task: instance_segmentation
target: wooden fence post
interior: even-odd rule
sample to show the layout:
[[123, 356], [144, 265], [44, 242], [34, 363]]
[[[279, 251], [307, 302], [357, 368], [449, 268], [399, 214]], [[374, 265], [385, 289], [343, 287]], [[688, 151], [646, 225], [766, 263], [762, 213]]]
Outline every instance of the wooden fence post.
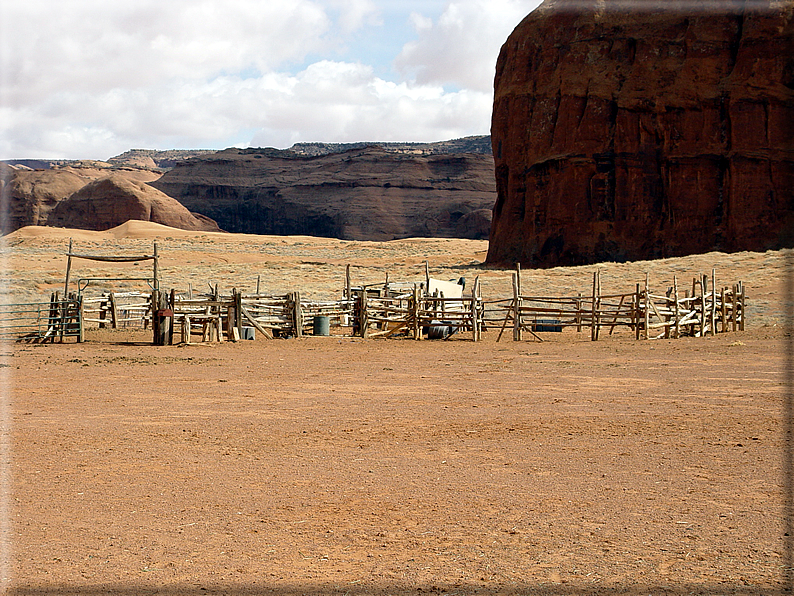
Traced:
[[674, 299], [674, 316], [675, 320], [674, 331], [674, 335], [675, 339], [680, 338], [680, 317], [679, 296], [678, 289], [677, 276], [674, 275], [673, 279]]
[[596, 269], [593, 273], [593, 301], [590, 307], [590, 314], [591, 318], [590, 325], [590, 341], [594, 341], [598, 340], [598, 327], [596, 321], [598, 317], [598, 270]]
[[744, 332], [745, 328], [745, 312], [746, 314], [745, 305], [745, 289], [742, 281], [738, 281], [738, 285], [740, 289], [740, 312], [741, 316], [739, 322], [739, 330]]
[[418, 287], [414, 285], [410, 307], [411, 312], [412, 326], [415, 340], [422, 340], [422, 330], [420, 324], [420, 300], [421, 294]]
[[182, 343], [190, 345], [191, 341], [191, 323], [189, 315], [185, 314], [182, 320], [182, 326], [181, 331], [182, 339]]
[[473, 341], [478, 342], [480, 339], [480, 325], [478, 311], [479, 313], [478, 303], [479, 281], [479, 276], [477, 276], [473, 285], [472, 292], [471, 308], [472, 326]]
[[700, 336], [705, 337], [707, 329], [707, 307], [706, 296], [708, 284], [708, 279], [706, 275], [702, 273], [701, 278], [701, 331]]
[[721, 332], [723, 333], [727, 332], [727, 322], [726, 318], [727, 314], [726, 295], [726, 288], [722, 286], [721, 291], [720, 305], [721, 327]]
[[175, 312], [175, 308], [176, 296], [175, 289], [172, 288], [169, 294], [168, 303], [167, 307], [171, 313], [168, 326], [168, 345], [173, 345], [175, 318], [174, 314]]
[[712, 267], [711, 290], [711, 296], [710, 319], [710, 334], [715, 337], [716, 334], [716, 300], [717, 296], [716, 275], [716, 269]]
[[84, 305], [83, 299], [81, 295], [77, 295], [77, 299], [78, 334], [78, 343], [83, 343], [85, 340], [85, 325], [84, 320], [85, 316]]
[[301, 302], [300, 292], [297, 291], [292, 293], [293, 299], [293, 313], [295, 329], [295, 335], [298, 339], [303, 336], [303, 322]]
[[649, 282], [649, 274], [647, 271], [645, 276], [644, 297], [644, 324], [645, 328], [644, 333], [646, 341], [650, 338], [649, 330], [650, 322], [650, 305]]
[[108, 298], [109, 307], [111, 318], [111, 329], [118, 329], [118, 313], [116, 300], [114, 292], [110, 292]]
[[361, 291], [359, 305], [359, 315], [358, 319], [360, 328], [359, 333], [362, 338], [366, 338], [367, 336], [369, 323], [368, 318], [368, 299], [366, 287], [363, 287]]
[[243, 318], [242, 307], [242, 292], [234, 289], [234, 302], [235, 322], [235, 326], [239, 335], [242, 335]]
[[513, 303], [513, 337], [514, 341], [521, 341], [522, 337], [522, 330], [520, 309], [521, 307], [521, 299], [519, 285], [520, 284], [518, 271], [513, 274], [513, 292], [514, 296]]

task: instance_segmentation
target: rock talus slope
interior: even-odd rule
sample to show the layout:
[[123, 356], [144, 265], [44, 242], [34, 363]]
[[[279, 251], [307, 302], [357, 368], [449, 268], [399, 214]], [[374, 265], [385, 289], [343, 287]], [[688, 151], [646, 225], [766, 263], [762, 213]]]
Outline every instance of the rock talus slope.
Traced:
[[792, 147], [794, 112], [794, 2], [714, 1], [700, 5], [684, 2], [652, 3], [654, 11], [643, 10], [643, 4], [614, 0], [547, 0], [517, 27], [501, 50], [496, 69], [492, 137], [498, 194], [490, 236], [489, 263], [547, 266], [674, 256], [711, 251], [763, 250], [794, 245], [794, 153]]
[[175, 198], [192, 211], [211, 217], [225, 230], [231, 232], [285, 235], [305, 235], [379, 241], [410, 237], [439, 237], [486, 238], [490, 229], [490, 215], [496, 197], [492, 156], [471, 154], [417, 155], [389, 152], [377, 147], [363, 147], [344, 152], [315, 156], [301, 156], [293, 152], [270, 149], [230, 149], [180, 164], [151, 185]]

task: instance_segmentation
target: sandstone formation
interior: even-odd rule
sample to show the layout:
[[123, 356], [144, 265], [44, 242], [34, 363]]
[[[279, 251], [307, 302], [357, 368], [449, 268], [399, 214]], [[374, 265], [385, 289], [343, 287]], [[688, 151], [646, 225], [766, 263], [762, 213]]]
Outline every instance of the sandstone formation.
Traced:
[[0, 192], [0, 214], [2, 225], [0, 232], [5, 234], [28, 225], [45, 225], [50, 212], [58, 203], [84, 186], [87, 180], [71, 172], [61, 172], [54, 170], [39, 170], [15, 169], [0, 163], [0, 184], [3, 188]]
[[161, 174], [133, 168], [115, 168], [100, 162], [80, 162], [72, 161], [67, 165], [51, 167], [47, 169], [33, 170], [23, 166], [9, 166], [0, 162], [0, 233], [7, 234], [19, 228], [30, 225], [47, 225], [50, 212], [54, 209], [56, 205], [91, 182], [112, 174], [131, 180], [145, 182], [157, 179]]
[[792, 148], [794, 113], [794, 56], [792, 52], [794, 3], [738, 0], [703, 3], [653, 2], [653, 12], [641, 10], [642, 4], [615, 0], [547, 0], [517, 27], [501, 50], [496, 69], [492, 136], [498, 194], [490, 237], [489, 264], [547, 266], [675, 256], [711, 251], [762, 250], [794, 246], [794, 152]]
[[387, 240], [409, 237], [452, 237], [487, 238], [491, 210], [496, 197], [492, 156], [471, 154], [419, 155], [390, 152], [378, 147], [365, 147], [313, 157], [272, 149], [231, 149], [178, 164], [152, 185], [178, 200], [192, 211], [208, 215], [229, 232], [287, 235], [308, 235], [360, 240]]
[[49, 215], [47, 226], [68, 227], [92, 230], [104, 230], [112, 228], [131, 220], [148, 221], [186, 230], [201, 231], [220, 231], [216, 223], [207, 217], [192, 214], [177, 201], [144, 183], [130, 180], [118, 175], [114, 175], [89, 183], [73, 194], [67, 199], [58, 203]]

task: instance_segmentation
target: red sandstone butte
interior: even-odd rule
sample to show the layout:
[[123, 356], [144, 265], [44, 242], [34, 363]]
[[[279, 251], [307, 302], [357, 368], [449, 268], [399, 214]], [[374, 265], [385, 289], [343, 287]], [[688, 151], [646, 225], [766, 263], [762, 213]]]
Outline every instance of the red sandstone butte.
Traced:
[[496, 265], [522, 264], [543, 267], [678, 256], [712, 251], [758, 251], [794, 246], [794, 152], [792, 148], [792, 122], [794, 118], [794, 1], [631, 2], [616, 0], [547, 0], [520, 23], [503, 46], [496, 67], [492, 136], [498, 195], [494, 209], [487, 262]]
[[195, 231], [220, 231], [215, 221], [205, 216], [192, 213], [177, 201], [143, 182], [127, 179], [115, 173], [108, 177], [94, 181], [86, 185], [66, 199], [58, 203], [50, 213], [46, 225], [93, 230], [107, 230], [131, 220], [149, 221], [176, 228]]

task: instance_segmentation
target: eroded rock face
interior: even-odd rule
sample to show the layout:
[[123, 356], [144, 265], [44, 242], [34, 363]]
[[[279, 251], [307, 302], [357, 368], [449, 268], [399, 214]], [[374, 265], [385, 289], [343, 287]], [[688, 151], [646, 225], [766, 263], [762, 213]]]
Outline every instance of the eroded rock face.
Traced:
[[72, 165], [67, 165], [34, 170], [24, 166], [10, 166], [0, 162], [0, 233], [6, 234], [25, 226], [32, 225], [44, 226], [48, 224], [49, 215], [58, 203], [66, 199], [92, 181], [109, 176], [114, 175], [134, 181], [145, 182], [157, 179], [161, 174], [133, 168], [99, 167], [96, 162], [79, 163], [74, 161]]
[[179, 164], [152, 185], [177, 199], [191, 211], [208, 215], [228, 232], [286, 235], [308, 235], [355, 240], [389, 240], [408, 237], [451, 237], [486, 238], [489, 230], [490, 214], [496, 196], [491, 155], [467, 154], [413, 155], [388, 152], [376, 147], [364, 147], [345, 152], [309, 157], [272, 149], [230, 149]]
[[0, 163], [0, 183], [2, 187], [0, 206], [1, 225], [0, 233], [5, 234], [28, 225], [45, 225], [50, 212], [58, 203], [81, 188], [87, 183], [86, 179], [71, 172], [51, 170], [38, 170], [16, 169]]
[[220, 231], [216, 223], [209, 218], [191, 213], [180, 203], [145, 183], [127, 179], [117, 174], [89, 183], [63, 201], [59, 202], [51, 212], [46, 225], [61, 227], [68, 227], [93, 230], [106, 230], [122, 224], [129, 220], [149, 221], [176, 228], [199, 231]]
[[497, 63], [492, 131], [498, 193], [490, 236], [489, 263], [548, 266], [675, 256], [711, 251], [766, 250], [794, 245], [794, 153], [792, 147], [794, 112], [794, 57], [792, 53], [794, 2], [772, 2], [762, 10], [749, 10], [759, 2], [708, 2], [710, 12], [681, 12], [697, 4], [669, 2], [670, 11], [644, 12], [635, 8], [643, 3], [587, 0], [547, 0], [518, 26], [503, 47]]

